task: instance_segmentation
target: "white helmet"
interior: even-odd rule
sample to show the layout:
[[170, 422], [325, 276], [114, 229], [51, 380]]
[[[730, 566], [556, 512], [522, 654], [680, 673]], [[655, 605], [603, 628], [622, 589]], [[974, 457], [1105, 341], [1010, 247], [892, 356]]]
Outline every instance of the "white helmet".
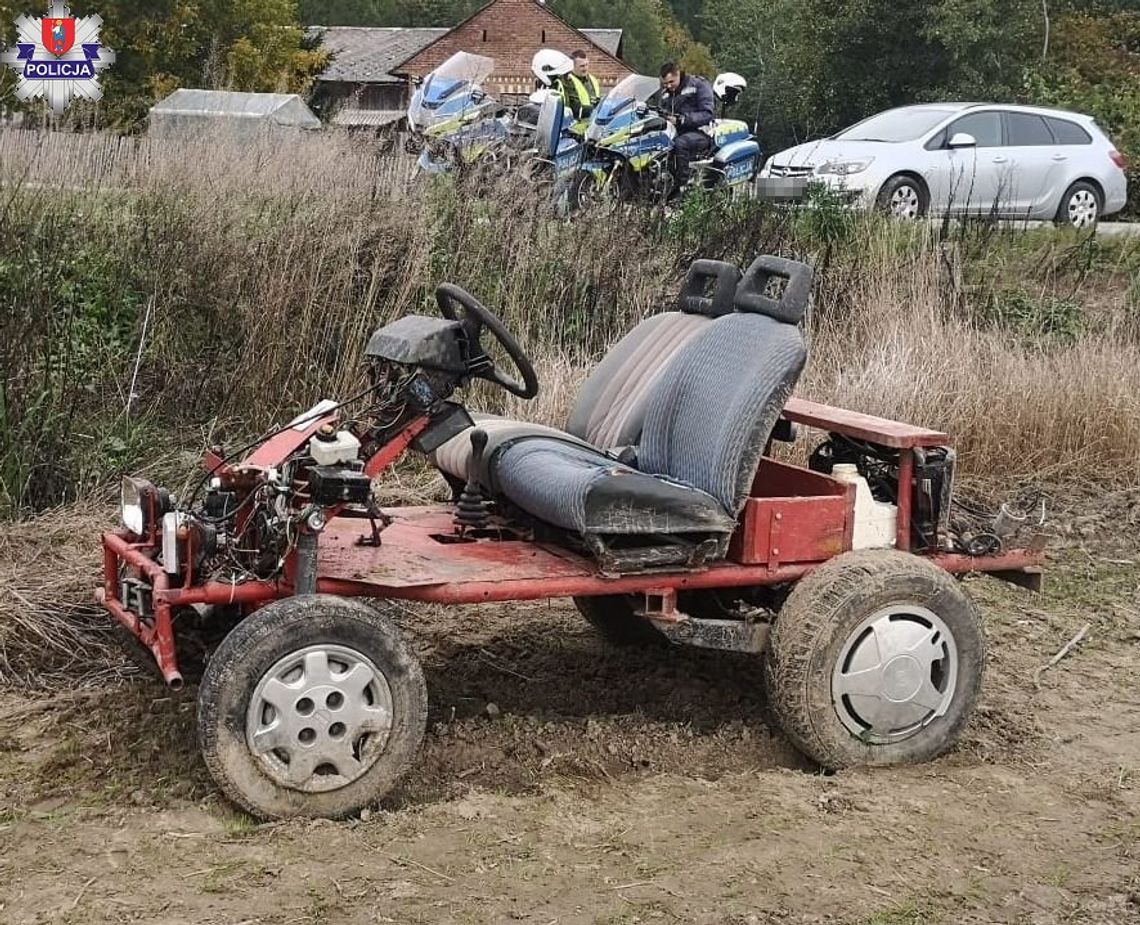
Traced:
[[574, 69], [573, 60], [565, 54], [556, 50], [544, 48], [535, 53], [532, 59], [531, 70], [544, 86], [550, 86], [554, 78], [568, 74]]
[[713, 86], [714, 93], [718, 98], [726, 100], [731, 103], [747, 88], [747, 80], [742, 76], [733, 72], [726, 72], [718, 75], [715, 80]]

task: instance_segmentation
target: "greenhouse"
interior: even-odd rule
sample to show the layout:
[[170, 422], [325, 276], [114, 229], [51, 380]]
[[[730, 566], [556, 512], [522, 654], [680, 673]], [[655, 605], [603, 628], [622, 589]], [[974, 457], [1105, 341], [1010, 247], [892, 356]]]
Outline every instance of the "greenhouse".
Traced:
[[230, 131], [241, 137], [253, 137], [266, 132], [320, 129], [321, 123], [301, 97], [295, 94], [253, 93], [194, 89], [179, 89], [150, 109], [148, 132], [151, 137], [174, 138], [207, 131]]

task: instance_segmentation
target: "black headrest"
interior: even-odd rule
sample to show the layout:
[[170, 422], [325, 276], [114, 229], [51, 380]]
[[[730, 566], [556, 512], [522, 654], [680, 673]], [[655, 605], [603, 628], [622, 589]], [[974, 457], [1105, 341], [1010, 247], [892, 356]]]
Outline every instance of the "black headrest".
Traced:
[[[814, 271], [810, 266], [800, 262], [768, 255], [761, 255], [755, 259], [745, 272], [736, 290], [734, 302], [737, 311], [767, 315], [779, 321], [796, 325], [802, 320], [809, 302]], [[782, 283], [782, 293], [778, 290]]]
[[[717, 317], [731, 313], [741, 274], [736, 266], [721, 261], [698, 259], [693, 262], [688, 271], [678, 301], [679, 310], [686, 313]], [[710, 281], [713, 285], [711, 295], [708, 294]]]

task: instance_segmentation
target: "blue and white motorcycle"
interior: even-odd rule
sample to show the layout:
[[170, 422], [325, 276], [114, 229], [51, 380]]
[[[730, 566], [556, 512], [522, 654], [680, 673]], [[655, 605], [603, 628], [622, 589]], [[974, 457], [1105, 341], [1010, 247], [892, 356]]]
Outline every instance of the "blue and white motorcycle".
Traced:
[[556, 81], [572, 72], [575, 63], [570, 57], [556, 50], [543, 48], [532, 58], [531, 69], [536, 79], [536, 90], [516, 113], [515, 135], [524, 142], [519, 146], [524, 154], [519, 163], [520, 173], [537, 188], [554, 190], [556, 201], [563, 200], [582, 160], [589, 117], [577, 121], [554, 86]]
[[[635, 201], [665, 202], [672, 196], [674, 180], [671, 165], [676, 129], [653, 107], [661, 88], [658, 79], [641, 75], [630, 75], [617, 84], [595, 109], [586, 134], [583, 161], [575, 172], [570, 191], [570, 209], [582, 209], [601, 202]], [[692, 161], [690, 178], [682, 194], [694, 189], [725, 189], [733, 193], [746, 193], [762, 163], [760, 145], [744, 121], [724, 117], [726, 111], [746, 86], [744, 78], [730, 73], [717, 76], [713, 91], [721, 103], [721, 116], [703, 129], [712, 141], [708, 157]]]
[[406, 148], [410, 153], [419, 154], [419, 166], [429, 173], [444, 173], [481, 161], [494, 160], [508, 136], [508, 120], [499, 101], [485, 92], [483, 86], [494, 70], [494, 61], [486, 57], [459, 51], [430, 73], [416, 89], [409, 104], [407, 119], [410, 133]]

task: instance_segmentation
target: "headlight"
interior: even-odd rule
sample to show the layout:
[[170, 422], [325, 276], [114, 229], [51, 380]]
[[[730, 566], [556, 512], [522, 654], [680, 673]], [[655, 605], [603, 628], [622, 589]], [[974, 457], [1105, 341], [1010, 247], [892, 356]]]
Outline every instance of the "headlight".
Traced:
[[864, 158], [866, 159], [852, 160], [829, 161], [816, 168], [816, 174], [829, 174], [841, 176], [847, 176], [859, 173], [867, 169], [869, 165], [873, 162], [874, 158]]
[[129, 477], [124, 477], [121, 484], [120, 511], [121, 520], [128, 531], [137, 536], [147, 536], [160, 517], [170, 510], [171, 506], [169, 495], [146, 480]]

